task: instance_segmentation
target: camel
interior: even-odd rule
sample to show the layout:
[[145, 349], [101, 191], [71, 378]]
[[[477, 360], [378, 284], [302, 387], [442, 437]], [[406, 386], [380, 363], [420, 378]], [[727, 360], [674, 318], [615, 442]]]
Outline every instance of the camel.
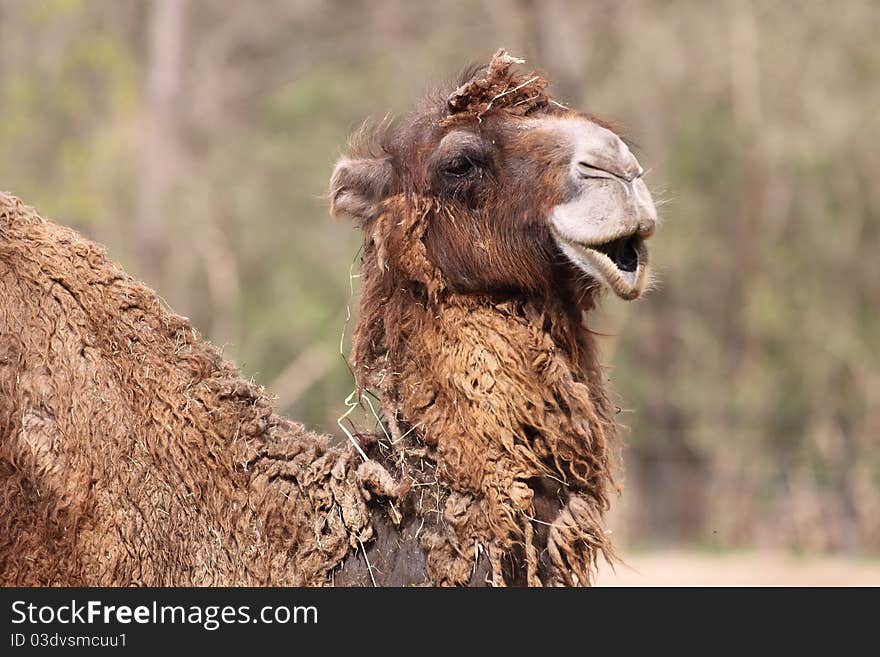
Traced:
[[368, 137], [361, 135], [332, 171], [330, 211], [354, 217], [364, 232], [360, 313], [353, 339], [352, 363], [361, 395], [377, 395], [384, 422], [380, 431], [337, 442], [273, 413], [267, 392], [244, 378], [182, 318], [166, 309], [156, 294], [111, 264], [100, 247], [49, 221], [12, 196], [0, 195], [0, 484], [0, 583], [32, 585], [590, 585], [600, 558], [615, 559], [603, 518], [615, 489], [615, 425], [595, 342], [584, 321], [606, 287], [625, 300], [641, 296], [649, 278], [648, 240], [658, 221], [640, 164], [608, 123], [569, 109], [549, 96], [544, 76], [519, 71], [519, 61], [502, 50], [485, 66], [469, 71], [448, 95], [433, 96], [409, 119]]

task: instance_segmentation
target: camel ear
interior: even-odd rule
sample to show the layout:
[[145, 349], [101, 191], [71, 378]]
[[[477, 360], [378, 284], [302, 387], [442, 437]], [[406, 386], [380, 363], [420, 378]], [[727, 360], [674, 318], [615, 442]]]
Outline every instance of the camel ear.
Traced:
[[388, 158], [362, 158], [354, 159], [343, 157], [336, 164], [330, 182], [329, 200], [331, 213], [335, 216], [339, 214], [346, 214], [359, 219], [368, 220], [376, 216], [380, 202], [389, 194], [393, 175], [392, 167]]

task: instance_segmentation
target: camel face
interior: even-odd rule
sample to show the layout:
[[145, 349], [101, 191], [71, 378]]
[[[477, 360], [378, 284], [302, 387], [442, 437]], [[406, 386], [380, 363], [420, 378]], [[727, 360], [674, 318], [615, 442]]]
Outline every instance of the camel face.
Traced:
[[515, 71], [512, 65], [522, 63], [500, 50], [488, 65], [468, 74], [448, 97], [437, 98], [400, 125], [379, 135], [371, 145], [338, 162], [331, 181], [331, 209], [358, 217], [365, 232], [365, 244], [373, 247], [382, 267], [401, 285], [441, 280], [443, 288], [463, 294], [505, 294], [566, 298], [589, 305], [595, 290], [604, 283], [623, 299], [635, 299], [644, 291], [648, 275], [648, 251], [644, 241], [654, 233], [657, 217], [652, 198], [642, 178], [643, 168], [617, 134], [600, 119], [564, 107], [547, 95], [543, 76]]
[[[465, 270], [461, 265], [450, 267], [448, 252], [471, 253], [469, 261], [485, 261], [484, 272], [467, 272], [467, 277], [486, 282], [491, 270], [509, 272], [506, 261], [513, 254], [521, 268], [543, 270], [553, 264], [536, 262], [550, 252], [552, 258], [559, 255], [546, 243], [550, 237], [561, 252], [581, 271], [597, 282], [607, 284], [620, 298], [635, 299], [643, 292], [648, 276], [648, 252], [645, 240], [654, 233], [657, 217], [654, 203], [642, 177], [644, 170], [619, 136], [588, 116], [572, 112], [555, 112], [533, 118], [498, 116], [484, 119], [479, 126], [461, 126], [445, 134], [429, 159], [427, 175], [430, 194], [449, 203], [450, 213], [470, 221], [466, 227], [427, 226], [428, 252], [457, 272]], [[545, 246], [537, 254], [521, 241], [532, 239]], [[466, 234], [469, 243], [454, 238]], [[510, 248], [508, 253], [501, 253], [499, 248]], [[494, 284], [503, 287], [503, 280]]]

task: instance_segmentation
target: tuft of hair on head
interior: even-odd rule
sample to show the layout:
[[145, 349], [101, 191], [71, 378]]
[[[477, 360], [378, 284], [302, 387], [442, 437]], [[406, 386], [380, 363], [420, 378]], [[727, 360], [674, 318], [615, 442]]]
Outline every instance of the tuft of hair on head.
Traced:
[[522, 64], [526, 61], [512, 56], [502, 47], [494, 55], [488, 65], [473, 70], [447, 98], [446, 103], [448, 114], [442, 123], [446, 125], [462, 119], [479, 118], [490, 110], [504, 108], [516, 114], [523, 115], [539, 107], [545, 106], [550, 100], [546, 92], [547, 82], [543, 76], [534, 72], [526, 74], [513, 70], [513, 65]]

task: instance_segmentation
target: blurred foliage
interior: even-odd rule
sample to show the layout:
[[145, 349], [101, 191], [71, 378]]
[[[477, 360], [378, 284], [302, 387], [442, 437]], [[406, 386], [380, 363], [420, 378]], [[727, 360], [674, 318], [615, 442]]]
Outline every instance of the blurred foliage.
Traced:
[[[635, 142], [666, 219], [653, 243], [657, 289], [636, 305], [608, 299], [592, 324], [603, 333], [611, 377], [624, 405], [626, 488], [614, 521], [629, 543], [693, 541], [711, 547], [758, 544], [810, 549], [880, 550], [880, 197], [876, 182], [880, 176], [880, 13], [875, 2], [635, 2], [395, 0], [269, 0], [258, 5], [187, 0], [119, 3], [112, 0], [0, 1], [0, 186], [100, 242], [135, 275], [146, 277], [177, 311], [187, 315], [247, 373], [279, 394], [282, 411], [332, 433], [352, 382], [339, 351], [351, 292], [349, 276], [360, 238], [346, 221], [329, 219], [323, 198], [333, 162], [362, 120], [406, 111], [418, 96], [503, 45], [550, 73], [563, 100], [618, 122]], [[138, 240], [148, 197], [161, 193], [161, 272]], [[156, 30], [161, 12], [181, 30], [176, 77], [163, 78], [168, 30]], [[152, 74], [172, 85], [166, 97], [146, 92]]]

